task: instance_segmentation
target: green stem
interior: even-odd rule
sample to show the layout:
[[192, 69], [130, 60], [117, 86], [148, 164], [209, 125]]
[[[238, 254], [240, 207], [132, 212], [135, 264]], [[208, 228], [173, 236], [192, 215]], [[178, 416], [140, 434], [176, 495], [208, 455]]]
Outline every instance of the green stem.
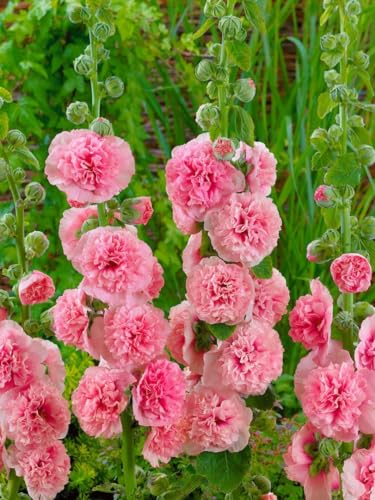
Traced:
[[130, 406], [121, 414], [122, 432], [122, 453], [123, 475], [123, 484], [125, 488], [126, 499], [131, 500], [135, 499], [136, 482], [135, 469], [134, 437], [133, 436], [133, 419]]
[[22, 478], [17, 476], [13, 468], [10, 472], [8, 484], [8, 495], [7, 500], [16, 500], [20, 497], [18, 497], [18, 492], [21, 485], [22, 479]]

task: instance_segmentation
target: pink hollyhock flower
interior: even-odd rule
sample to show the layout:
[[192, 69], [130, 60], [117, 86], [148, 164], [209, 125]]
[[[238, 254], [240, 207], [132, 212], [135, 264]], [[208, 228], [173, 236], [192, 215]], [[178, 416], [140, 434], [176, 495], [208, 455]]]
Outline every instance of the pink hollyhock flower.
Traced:
[[71, 208], [64, 211], [63, 216], [60, 222], [59, 231], [59, 237], [61, 241], [64, 253], [69, 260], [74, 256], [76, 246], [80, 238], [80, 234], [79, 234], [83, 224], [89, 219], [98, 218], [97, 205], [80, 208]]
[[127, 406], [129, 398], [125, 393], [126, 388], [135, 381], [134, 377], [125, 371], [100, 367], [89, 367], [85, 372], [77, 388], [72, 395], [72, 405], [73, 411], [79, 421], [81, 427], [88, 436], [111, 438], [121, 433], [121, 423], [120, 416]]
[[58, 134], [53, 140], [50, 145], [45, 171], [50, 183], [66, 193], [67, 197], [72, 200], [85, 203], [99, 203], [107, 201], [127, 187], [135, 171], [135, 162], [129, 146], [126, 142], [116, 136], [101, 136], [92, 131], [81, 129]]
[[280, 376], [282, 372], [283, 348], [277, 332], [267, 324], [254, 320], [252, 322], [239, 325], [232, 336], [227, 340], [221, 343], [220, 347], [205, 354], [204, 359], [204, 369], [202, 383], [207, 386], [218, 387], [223, 385], [246, 396], [264, 394], [269, 384]]
[[154, 258], [154, 265], [152, 271], [151, 281], [147, 289], [137, 295], [141, 297], [143, 301], [147, 301], [152, 300], [159, 297], [160, 292], [164, 285], [163, 270], [162, 266]]
[[277, 208], [270, 199], [258, 194], [248, 192], [233, 194], [227, 203], [207, 214], [204, 227], [208, 232], [212, 244], [220, 257], [228, 261], [243, 262], [251, 266], [259, 264], [276, 247], [282, 223]]
[[144, 458], [154, 467], [159, 467], [160, 463], [167, 464], [170, 460], [172, 458], [176, 457], [182, 453], [187, 436], [187, 425], [186, 420], [183, 418], [172, 424], [161, 427], [152, 427], [145, 442], [142, 453]]
[[8, 312], [6, 308], [0, 307], [0, 321], [6, 320], [8, 316]]
[[251, 315], [254, 299], [254, 284], [248, 270], [240, 265], [234, 264], [227, 264], [217, 257], [202, 258], [202, 260], [191, 272], [188, 276], [186, 285], [189, 302], [193, 305], [199, 318], [200, 319], [210, 324], [220, 323], [235, 324], [241, 322], [246, 317]]
[[371, 285], [372, 271], [369, 261], [362, 255], [354, 253], [346, 253], [335, 259], [332, 263], [330, 267], [331, 274], [334, 281], [341, 293], [358, 293], [367, 291]]
[[293, 481], [299, 482], [304, 488], [305, 496], [306, 500], [331, 500], [332, 496], [332, 490], [336, 490], [340, 488], [339, 472], [330, 462], [328, 471], [323, 470], [314, 476], [310, 476], [310, 467], [313, 462], [313, 458], [307, 453], [306, 448], [309, 445], [318, 445], [315, 438], [316, 428], [309, 422], [293, 435], [292, 442], [284, 456], [284, 460], [286, 465], [285, 472], [288, 478]]
[[32, 305], [46, 302], [55, 294], [55, 287], [52, 278], [40, 271], [34, 270], [28, 275], [20, 280], [18, 291], [20, 300], [23, 305]]
[[38, 445], [56, 439], [60, 439], [66, 436], [70, 420], [70, 415], [67, 402], [56, 387], [50, 383], [41, 380], [35, 382], [26, 389], [21, 391], [17, 389], [10, 390], [1, 397], [0, 402], [0, 422], [4, 427], [8, 438], [14, 440], [18, 446]]
[[58, 339], [68, 345], [74, 346], [80, 349], [84, 350], [87, 342], [87, 332], [89, 324], [89, 320], [88, 313], [89, 309], [86, 305], [86, 296], [81, 289], [69, 289], [64, 291], [63, 295], [58, 298], [55, 306], [51, 309], [53, 320], [53, 331]]
[[213, 145], [213, 149], [215, 157], [220, 160], [231, 160], [235, 154], [234, 144], [233, 143], [230, 139], [222, 137], [218, 137], [220, 138], [217, 138]]
[[269, 493], [261, 495], [260, 500], [277, 500], [277, 496], [274, 493], [270, 492]]
[[355, 352], [355, 359], [357, 368], [367, 368], [375, 371], [375, 315], [372, 315], [364, 320], [361, 325], [359, 332], [359, 342]]
[[244, 179], [243, 174], [227, 161], [220, 161], [215, 157], [212, 143], [208, 134], [204, 134], [184, 145], [174, 148], [171, 159], [167, 162], [166, 171], [167, 191], [173, 205], [178, 207], [191, 221], [202, 221], [208, 210], [222, 205], [234, 191], [242, 191], [244, 187]]
[[115, 360], [125, 368], [131, 369], [142, 367], [151, 361], [156, 357], [162, 355], [169, 333], [169, 323], [164, 317], [163, 311], [149, 304], [145, 304], [140, 306], [130, 307], [124, 306], [107, 309], [104, 315], [104, 341], [109, 351]]
[[172, 207], [173, 220], [178, 228], [182, 233], [187, 235], [195, 233], [199, 230], [198, 225], [195, 219], [189, 215], [187, 211], [186, 211], [181, 207], [179, 205], [173, 204]]
[[133, 204], [132, 209], [137, 212], [137, 216], [129, 223], [133, 224], [141, 224], [146, 225], [149, 221], [153, 214], [153, 208], [151, 198], [146, 196], [142, 196], [144, 197], [139, 197], [135, 199]]
[[140, 425], [157, 427], [169, 425], [181, 417], [183, 412], [185, 395], [186, 384], [184, 374], [177, 364], [163, 359], [159, 359], [150, 363], [141, 377], [137, 386], [132, 390], [133, 400], [133, 411], [136, 419]]
[[357, 449], [350, 458], [344, 462], [342, 478], [343, 488], [343, 496], [344, 500], [373, 500], [375, 497], [375, 448], [370, 449]]
[[198, 265], [202, 258], [201, 252], [200, 251], [202, 243], [202, 230], [201, 232], [191, 235], [185, 248], [182, 254], [183, 270], [187, 276], [197, 264]]
[[254, 146], [251, 147], [241, 142], [240, 147], [237, 153], [237, 157], [244, 157], [244, 161], [248, 166], [249, 172], [246, 176], [246, 181], [249, 188], [252, 193], [258, 193], [264, 196], [268, 196], [271, 192], [272, 187], [276, 181], [276, 168], [277, 162], [272, 152], [261, 142], [254, 142]]
[[186, 452], [191, 455], [198, 455], [204, 451], [215, 452], [227, 451], [236, 452], [243, 450], [248, 445], [249, 437], [249, 428], [252, 418], [252, 413], [250, 409], [246, 407], [244, 401], [234, 392], [217, 388], [210, 388], [203, 385], [197, 385], [193, 391], [188, 395], [187, 401], [188, 438], [185, 448]]
[[253, 317], [261, 321], [264, 321], [273, 326], [279, 321], [286, 312], [290, 297], [289, 291], [285, 279], [277, 269], [273, 268], [272, 277], [268, 279], [262, 279], [253, 277], [255, 288], [255, 300], [253, 310]]
[[51, 500], [55, 498], [57, 494], [63, 490], [68, 481], [70, 469], [70, 459], [63, 444], [57, 441], [43, 443], [39, 446], [31, 446], [24, 448], [19, 448], [15, 446], [10, 446], [10, 461], [17, 475], [25, 480], [26, 487], [32, 500]]
[[333, 194], [333, 190], [331, 186], [324, 185], [320, 185], [315, 191], [314, 195], [314, 199], [318, 206], [325, 208], [333, 207], [334, 203], [332, 200]]
[[45, 368], [46, 375], [52, 383], [54, 385], [55, 385], [60, 392], [63, 393], [65, 386], [65, 381], [66, 373], [65, 366], [63, 362], [59, 348], [54, 344], [48, 340], [40, 339], [35, 338], [33, 341], [36, 346], [39, 346], [39, 351], [42, 353], [44, 350], [45, 354], [43, 361], [43, 365]]
[[42, 362], [44, 358], [44, 352], [40, 352], [37, 344], [28, 336], [18, 324], [10, 320], [3, 320], [0, 324], [0, 394], [15, 388], [21, 388], [27, 386], [43, 375]]
[[111, 305], [121, 305], [125, 303], [143, 302], [153, 298], [149, 293], [158, 293], [160, 283], [155, 287], [155, 269], [157, 273], [156, 279], [159, 279], [160, 269], [156, 266], [157, 262], [149, 246], [138, 238], [129, 229], [106, 226], [97, 228], [84, 234], [77, 245], [75, 253], [72, 259], [72, 264], [84, 277], [80, 287], [88, 294]]
[[321, 283], [319, 279], [315, 279], [310, 282], [311, 295], [306, 295], [299, 298], [289, 316], [290, 329], [289, 334], [295, 342], [301, 342], [306, 349], [316, 349], [320, 357], [326, 355], [331, 335], [331, 329], [333, 317], [333, 300], [327, 288]]

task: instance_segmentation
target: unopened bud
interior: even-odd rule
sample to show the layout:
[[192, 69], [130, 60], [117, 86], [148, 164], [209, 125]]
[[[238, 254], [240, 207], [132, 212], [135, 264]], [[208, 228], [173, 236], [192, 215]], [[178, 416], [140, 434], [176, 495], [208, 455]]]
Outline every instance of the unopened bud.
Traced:
[[9, 145], [10, 146], [15, 148], [23, 146], [26, 144], [26, 139], [25, 135], [19, 130], [15, 129], [9, 131], [6, 137], [6, 140]]
[[49, 241], [47, 237], [43, 232], [39, 231], [33, 231], [26, 236], [25, 241], [25, 246], [27, 257], [30, 259], [39, 257], [43, 255], [47, 250], [49, 246]]
[[23, 326], [26, 333], [31, 336], [35, 336], [39, 331], [40, 329], [40, 325], [39, 321], [32, 319], [28, 319], [24, 322]]
[[22, 274], [22, 269], [20, 265], [18, 264], [14, 264], [12, 265], [11, 265], [7, 268], [3, 268], [3, 274], [11, 280], [13, 281], [17, 281], [21, 278]]
[[49, 309], [45, 311], [40, 315], [40, 323], [43, 328], [43, 329], [50, 330], [52, 329], [53, 325], [53, 316], [52, 311], [53, 310]]
[[219, 29], [222, 33], [225, 39], [234, 39], [240, 32], [242, 28], [242, 24], [241, 19], [237, 17], [232, 15], [233, 16], [225, 16], [221, 18], [218, 25]]
[[121, 217], [122, 221], [128, 224], [141, 224], [146, 225], [149, 221], [153, 213], [153, 210], [151, 198], [146, 196], [144, 197], [140, 197], [127, 199], [122, 202], [120, 209]]
[[251, 79], [240, 79], [235, 82], [233, 86], [234, 95], [238, 99], [243, 102], [249, 102], [254, 99], [256, 92], [256, 87], [254, 81]]
[[27, 201], [31, 203], [36, 205], [42, 203], [44, 200], [46, 195], [45, 190], [43, 186], [37, 182], [30, 182], [25, 188], [25, 197]]
[[359, 301], [361, 302], [356, 302], [353, 306], [353, 316], [357, 323], [361, 324], [363, 320], [367, 319], [366, 318], [375, 314], [375, 307], [369, 303], [364, 301]]
[[334, 324], [336, 328], [339, 332], [344, 333], [351, 332], [358, 333], [358, 326], [353, 319], [350, 313], [346, 311], [341, 311], [335, 316], [334, 320]]
[[76, 24], [83, 22], [82, 17], [82, 12], [83, 8], [81, 5], [77, 4], [73, 4], [68, 6], [67, 13], [69, 19], [71, 23]]
[[88, 77], [92, 72], [94, 68], [94, 63], [92, 58], [84, 54], [82, 54], [74, 60], [73, 64], [74, 68], [75, 71], [80, 75]]
[[219, 160], [223, 160], [230, 161], [234, 156], [236, 151], [233, 143], [230, 139], [222, 137], [218, 137], [220, 138], [216, 139], [213, 145], [213, 150], [215, 157]]
[[345, 8], [345, 10], [348, 15], [351, 16], [358, 16], [362, 11], [361, 5], [359, 1], [357, 0], [350, 0], [346, 3]]
[[338, 451], [340, 447], [340, 443], [329, 438], [323, 438], [319, 443], [319, 453], [326, 458], [333, 457], [337, 456]]
[[113, 98], [118, 98], [123, 94], [124, 90], [124, 84], [122, 80], [118, 77], [116, 76], [110, 76], [112, 77], [108, 77], [105, 81], [105, 89], [108, 95]]
[[99, 225], [99, 223], [98, 218], [93, 217], [93, 218], [86, 219], [82, 226], [81, 227], [80, 231], [81, 235], [90, 231], [97, 228]]
[[16, 227], [16, 219], [14, 215], [15, 214], [9, 213], [5, 214], [1, 217], [1, 222], [2, 222], [8, 227], [11, 232], [15, 231]]
[[167, 475], [163, 473], [156, 473], [158, 474], [153, 474], [149, 476], [147, 483], [148, 488], [151, 494], [151, 495], [156, 497], [160, 495], [168, 489], [169, 485], [169, 479]]
[[336, 250], [335, 245], [326, 242], [321, 239], [317, 239], [309, 243], [307, 247], [306, 257], [310, 262], [319, 263], [323, 263], [328, 261], [334, 258], [336, 254]]
[[357, 150], [359, 162], [363, 165], [366, 166], [370, 166], [375, 163], [375, 151], [373, 147], [369, 145], [362, 145]]
[[91, 130], [102, 136], [114, 135], [113, 134], [113, 130], [111, 122], [104, 118], [100, 117], [91, 122], [90, 126], [90, 130]]
[[6, 162], [3, 158], [0, 158], [0, 182], [2, 182], [7, 179], [8, 167], [7, 163]]
[[4, 222], [0, 221], [0, 242], [6, 241], [10, 236], [11, 238], [11, 232], [9, 228]]
[[357, 51], [354, 55], [353, 59], [354, 65], [361, 69], [367, 69], [369, 65], [370, 60], [369, 55], [362, 51]]
[[219, 18], [223, 17], [226, 13], [226, 4], [224, 0], [207, 0], [205, 5], [204, 8], [204, 12], [205, 16], [210, 17], [214, 17]]
[[344, 48], [348, 47], [349, 43], [350, 43], [350, 39], [349, 35], [345, 32], [340, 32], [336, 37], [338, 43]]
[[321, 50], [326, 51], [330, 51], [335, 49], [337, 45], [337, 43], [336, 36], [331, 33], [324, 34], [321, 38], [320, 42]]
[[210, 81], [207, 85], [206, 90], [207, 94], [209, 97], [209, 98], [213, 100], [217, 98], [218, 94], [218, 87], [216, 83], [212, 81]]
[[316, 128], [312, 133], [310, 137], [310, 139], [311, 143], [315, 150], [319, 151], [323, 151], [326, 150], [326, 145], [328, 144], [329, 140], [328, 132], [325, 129], [321, 128]]
[[207, 59], [204, 59], [200, 61], [196, 67], [195, 72], [197, 79], [204, 82], [215, 78], [217, 68], [214, 62]]
[[199, 126], [204, 130], [209, 130], [213, 126], [217, 124], [220, 118], [220, 112], [218, 107], [212, 104], [204, 104], [200, 106], [196, 114], [196, 121]]
[[252, 478], [252, 481], [256, 486], [261, 493], [266, 493], [270, 491], [272, 486], [270, 480], [266, 477], [262, 475], [257, 475]]
[[336, 85], [332, 88], [330, 93], [332, 98], [335, 102], [345, 102], [349, 99], [350, 95], [350, 92], [346, 85], [341, 84], [337, 85]]
[[328, 132], [329, 138], [335, 142], [339, 141], [341, 137], [343, 134], [343, 130], [339, 125], [333, 124], [328, 130]]
[[88, 118], [90, 113], [89, 108], [86, 102], [77, 101], [72, 103], [67, 107], [66, 114], [67, 119], [75, 125], [79, 125], [85, 122]]
[[101, 42], [105, 42], [113, 33], [113, 28], [110, 24], [103, 22], [96, 22], [92, 28], [92, 33], [96, 40], [97, 40]]
[[349, 126], [353, 127], [354, 128], [360, 128], [365, 126], [365, 123], [363, 117], [359, 115], [353, 115], [349, 118], [348, 122]]
[[25, 181], [26, 177], [26, 174], [23, 168], [22, 167], [18, 167], [14, 169], [13, 174], [16, 183], [21, 184]]
[[317, 205], [324, 208], [329, 208], [334, 206], [335, 205], [334, 196], [334, 190], [332, 186], [324, 185], [320, 185], [315, 191], [314, 195], [314, 199]]
[[375, 217], [371, 216], [368, 216], [363, 219], [359, 224], [359, 228], [360, 234], [364, 239], [370, 240], [374, 240], [375, 238]]
[[324, 72], [324, 79], [328, 87], [330, 87], [338, 83], [340, 79], [340, 75], [336, 70], [332, 69]]

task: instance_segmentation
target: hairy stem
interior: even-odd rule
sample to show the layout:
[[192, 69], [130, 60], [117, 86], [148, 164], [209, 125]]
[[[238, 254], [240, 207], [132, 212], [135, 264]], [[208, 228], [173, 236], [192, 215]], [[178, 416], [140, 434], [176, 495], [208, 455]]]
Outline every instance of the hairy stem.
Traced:
[[7, 500], [18, 500], [19, 496], [18, 497], [18, 493], [22, 480], [22, 478], [18, 477], [13, 469], [10, 472], [7, 492], [8, 490], [8, 495]]
[[130, 405], [121, 415], [122, 431], [122, 453], [123, 475], [123, 483], [127, 500], [134, 500], [135, 498], [136, 483], [135, 468], [134, 439], [133, 434], [133, 419]]

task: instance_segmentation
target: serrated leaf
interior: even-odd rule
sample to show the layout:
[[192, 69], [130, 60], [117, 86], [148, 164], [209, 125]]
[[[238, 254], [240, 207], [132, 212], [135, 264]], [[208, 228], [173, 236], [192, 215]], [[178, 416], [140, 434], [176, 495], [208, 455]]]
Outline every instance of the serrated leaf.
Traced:
[[275, 390], [270, 386], [263, 395], [255, 396], [250, 396], [245, 399], [246, 405], [251, 408], [256, 408], [262, 410], [272, 409], [276, 400]]
[[0, 140], [6, 139], [5, 138], [9, 129], [9, 120], [8, 116], [6, 112], [0, 112]]
[[254, 124], [252, 119], [249, 113], [245, 109], [241, 108], [243, 107], [232, 105], [229, 110], [229, 115], [230, 137], [244, 142], [250, 146], [252, 146], [254, 141]]
[[268, 279], [272, 277], [273, 267], [272, 258], [271, 256], [267, 256], [257, 265], [251, 268], [253, 272], [257, 278], [266, 279]]
[[258, 29], [263, 34], [266, 30], [265, 21], [263, 12], [256, 0], [242, 0], [242, 3], [245, 15], [250, 24], [256, 29]]
[[360, 183], [362, 171], [361, 167], [358, 166], [354, 153], [347, 153], [336, 160], [332, 166], [328, 170], [325, 175], [324, 180], [325, 184], [330, 184], [336, 186], [346, 186], [344, 185], [356, 186]]
[[247, 71], [250, 69], [251, 55], [251, 50], [249, 46], [246, 42], [231, 41], [227, 41], [225, 45], [226, 47], [230, 62], [238, 66], [241, 70]]
[[27, 147], [24, 146], [13, 149], [13, 153], [15, 154], [28, 166], [37, 169], [40, 167], [38, 159], [33, 155]]
[[319, 170], [324, 168], [328, 168], [333, 162], [334, 161], [332, 151], [328, 149], [323, 153], [318, 152], [314, 154], [312, 158], [312, 162], [311, 166], [312, 170]]
[[6, 89], [2, 87], [0, 87], [0, 96], [5, 102], [10, 103], [11, 103], [13, 99], [12, 98], [12, 94]]
[[197, 457], [196, 467], [197, 473], [206, 477], [209, 482], [221, 491], [227, 493], [232, 491], [241, 483], [243, 478], [249, 469], [250, 468], [251, 454], [250, 448], [248, 446], [240, 452], [236, 453], [231, 453], [227, 451], [218, 453], [205, 452]]
[[325, 63], [329, 68], [332, 68], [336, 66], [341, 60], [343, 55], [342, 52], [337, 50], [338, 51], [331, 51], [323, 52], [320, 57], [321, 61]]
[[236, 325], [216, 324], [207, 324], [207, 327], [209, 330], [215, 337], [216, 338], [220, 340], [225, 340], [229, 338], [233, 333], [236, 327]]
[[318, 104], [317, 113], [319, 118], [322, 119], [337, 106], [338, 106], [338, 102], [333, 101], [333, 100], [329, 92], [325, 92], [321, 94], [320, 94], [318, 98]]
[[340, 212], [338, 208], [336, 207], [332, 207], [334, 208], [322, 208], [321, 210], [326, 226], [331, 229], [336, 229], [341, 226], [340, 225]]

